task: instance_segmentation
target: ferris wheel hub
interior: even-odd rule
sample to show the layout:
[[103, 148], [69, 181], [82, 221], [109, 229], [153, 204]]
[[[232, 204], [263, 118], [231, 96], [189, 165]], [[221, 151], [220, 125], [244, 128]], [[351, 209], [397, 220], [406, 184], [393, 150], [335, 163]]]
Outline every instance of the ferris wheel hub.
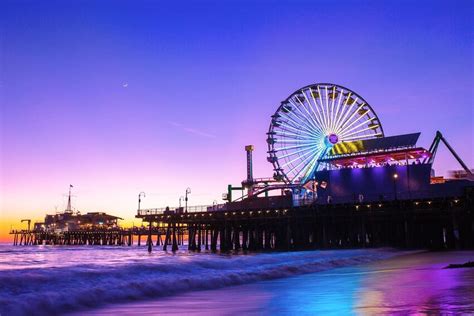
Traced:
[[331, 134], [327, 136], [327, 139], [330, 144], [333, 145], [337, 144], [338, 140], [339, 142], [339, 136], [338, 138], [337, 134], [331, 133]]

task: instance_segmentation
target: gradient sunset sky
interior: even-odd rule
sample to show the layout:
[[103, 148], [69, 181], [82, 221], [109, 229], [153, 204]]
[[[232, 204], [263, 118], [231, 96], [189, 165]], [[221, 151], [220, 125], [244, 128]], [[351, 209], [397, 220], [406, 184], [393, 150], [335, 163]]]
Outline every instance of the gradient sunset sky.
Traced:
[[[142, 207], [175, 206], [187, 187], [191, 187], [190, 204], [210, 204], [219, 199], [229, 183], [238, 185], [245, 176], [245, 145], [254, 143], [254, 176], [272, 176], [272, 167], [266, 160], [266, 134], [271, 116], [284, 98], [300, 87], [317, 82], [333, 82], [353, 89], [367, 100], [378, 114], [387, 135], [422, 132], [418, 145], [428, 147], [439, 129], [469, 166], [473, 167], [473, 86], [473, 1], [168, 1], [0, 1], [0, 93], [1, 121], [0, 164], [1, 214], [0, 239], [4, 240], [10, 227], [21, 228], [20, 218], [42, 219], [45, 214], [65, 209], [68, 184], [74, 185], [73, 207], [81, 211], [105, 211], [124, 218], [131, 224], [137, 207], [137, 196], [140, 191], [146, 192]], [[440, 147], [434, 167], [439, 175], [459, 167], [446, 149]]]

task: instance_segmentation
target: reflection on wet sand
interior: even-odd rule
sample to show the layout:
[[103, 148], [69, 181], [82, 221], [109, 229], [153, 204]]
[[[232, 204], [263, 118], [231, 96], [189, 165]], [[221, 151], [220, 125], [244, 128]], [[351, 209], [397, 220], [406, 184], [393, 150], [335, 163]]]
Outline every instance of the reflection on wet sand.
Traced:
[[93, 311], [92, 315], [132, 315], [143, 314], [147, 315], [166, 314], [211, 315], [257, 314], [340, 315], [362, 314], [367, 315], [394, 314], [423, 314], [470, 313], [474, 312], [474, 269], [441, 269], [449, 263], [460, 263], [474, 259], [474, 251], [466, 252], [420, 253], [406, 255], [359, 266], [348, 267], [293, 277], [224, 288], [217, 290], [192, 292], [177, 296], [151, 301], [111, 306], [100, 310]]
[[461, 313], [474, 312], [474, 269], [442, 269], [451, 261], [461, 262], [472, 256], [472, 252], [461, 252], [459, 253], [428, 253], [421, 255], [413, 255], [396, 258], [373, 264], [375, 268], [390, 268], [386, 270], [381, 270], [377, 273], [367, 274], [358, 293], [356, 303], [356, 310], [364, 314], [399, 313]]

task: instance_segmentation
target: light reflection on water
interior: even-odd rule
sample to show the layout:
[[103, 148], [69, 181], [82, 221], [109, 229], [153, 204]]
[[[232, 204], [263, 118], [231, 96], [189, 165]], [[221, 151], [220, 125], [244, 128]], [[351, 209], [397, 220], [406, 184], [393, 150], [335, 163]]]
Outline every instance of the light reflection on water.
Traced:
[[[399, 255], [401, 252], [391, 249], [358, 249], [292, 252], [273, 252], [242, 254], [211, 254], [206, 252], [198, 253], [181, 250], [175, 254], [158, 251], [148, 254], [144, 247], [66, 247], [44, 246], [15, 247], [8, 245], [0, 245], [0, 315], [51, 315], [97, 308], [110, 304], [156, 299], [160, 297], [173, 296], [180, 297], [182, 293], [210, 289], [215, 289], [233, 285], [254, 283], [263, 280], [276, 279], [370, 262]], [[264, 305], [265, 300], [256, 298], [262, 304], [252, 303], [257, 309]]]
[[339, 268], [327, 271], [245, 285], [224, 288], [217, 290], [192, 292], [172, 297], [151, 301], [111, 306], [90, 312], [93, 315], [182, 314], [205, 315], [255, 314], [342, 315], [358, 314], [367, 315], [394, 314], [474, 314], [474, 269], [441, 269], [450, 263], [461, 263], [474, 259], [474, 252], [451, 252], [411, 254], [353, 267]]

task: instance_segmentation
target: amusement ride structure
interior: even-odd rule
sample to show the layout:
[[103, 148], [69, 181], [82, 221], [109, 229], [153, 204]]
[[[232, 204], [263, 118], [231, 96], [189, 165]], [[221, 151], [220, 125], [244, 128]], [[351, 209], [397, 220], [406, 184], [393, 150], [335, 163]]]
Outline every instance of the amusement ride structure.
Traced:
[[267, 139], [269, 156], [267, 160], [273, 164], [276, 178], [288, 183], [305, 183], [313, 177], [314, 173], [324, 167], [321, 161], [335, 145], [344, 142], [377, 138], [384, 136], [383, 128], [378, 117], [370, 105], [361, 96], [347, 88], [332, 84], [316, 84], [299, 89], [292, 94], [283, 102], [272, 117]]
[[[420, 133], [392, 136], [386, 137], [380, 120], [374, 110], [366, 100], [354, 91], [339, 85], [328, 83], [317, 83], [298, 89], [285, 99], [271, 117], [270, 127], [267, 133], [268, 153], [268, 160], [273, 166], [274, 171], [273, 178], [253, 178], [252, 163], [253, 145], [246, 146], [247, 158], [247, 177], [242, 183], [242, 187], [233, 187], [229, 185], [225, 200], [237, 202], [256, 197], [262, 193], [268, 198], [268, 191], [281, 190], [281, 195], [293, 195], [293, 206], [296, 200], [306, 199], [312, 203], [316, 200], [328, 202], [335, 198], [341, 200], [352, 200], [356, 198], [390, 199], [399, 198], [430, 190], [429, 186], [433, 173], [431, 168], [438, 145], [442, 141], [464, 169], [467, 178], [472, 178], [472, 173], [439, 132], [429, 150], [416, 146]], [[232, 199], [232, 190], [242, 190], [247, 188], [247, 194], [235, 200]], [[365, 169], [362, 173], [353, 169]]]

